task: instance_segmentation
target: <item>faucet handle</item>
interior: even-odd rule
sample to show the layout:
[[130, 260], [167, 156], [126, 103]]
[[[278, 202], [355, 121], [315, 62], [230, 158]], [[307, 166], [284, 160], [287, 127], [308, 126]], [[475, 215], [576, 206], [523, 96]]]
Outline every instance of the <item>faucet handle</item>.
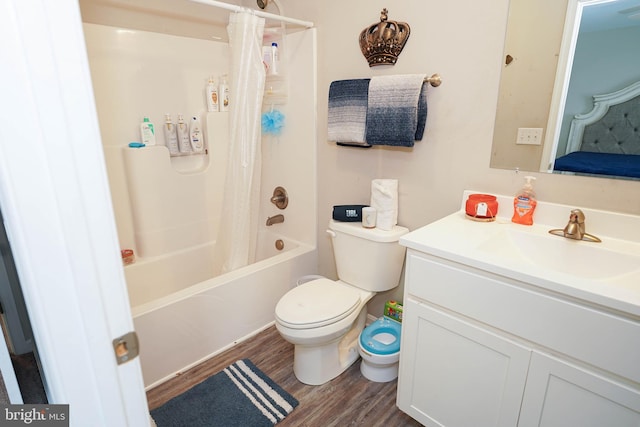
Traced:
[[571, 210], [568, 222], [564, 229], [553, 229], [548, 231], [551, 234], [557, 235], [576, 240], [585, 240], [593, 242], [601, 242], [601, 239], [586, 232], [585, 227], [585, 215], [581, 210], [576, 208]]
[[570, 213], [570, 217], [569, 222], [574, 222], [579, 224], [584, 223], [585, 219], [585, 215], [584, 214], [581, 210], [576, 208], [577, 209], [572, 209]]
[[271, 203], [277, 206], [281, 210], [286, 208], [288, 204], [288, 196], [286, 190], [282, 187], [278, 186], [273, 190], [273, 195], [270, 199]]

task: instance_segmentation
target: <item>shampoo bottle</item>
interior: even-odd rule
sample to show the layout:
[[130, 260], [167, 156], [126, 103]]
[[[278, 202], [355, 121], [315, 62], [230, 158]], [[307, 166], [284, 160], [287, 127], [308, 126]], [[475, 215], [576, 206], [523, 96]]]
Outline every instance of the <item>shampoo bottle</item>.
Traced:
[[534, 193], [532, 182], [536, 178], [532, 176], [526, 176], [525, 178], [526, 182], [523, 187], [518, 193], [514, 199], [514, 213], [512, 218], [512, 222], [525, 225], [533, 225], [533, 215], [537, 204], [535, 192]]
[[171, 116], [168, 112], [165, 116], [165, 122], [163, 128], [164, 133], [165, 143], [169, 151], [171, 156], [177, 155], [181, 152], [179, 150], [178, 139], [176, 129], [176, 125], [172, 121]]
[[192, 151], [195, 153], [200, 153], [204, 151], [204, 145], [202, 129], [200, 125], [200, 122], [197, 116], [192, 116], [190, 123], [190, 140]]
[[184, 154], [191, 153], [191, 147], [189, 129], [188, 124], [185, 122], [182, 114], [178, 114], [178, 123], [176, 127], [178, 140], [179, 151]]
[[271, 57], [270, 74], [276, 75], [279, 71], [279, 52], [278, 45], [276, 42], [272, 42], [271, 47]]
[[220, 80], [220, 84], [219, 91], [220, 100], [219, 111], [229, 111], [229, 90], [226, 78], [228, 76], [222, 75]]
[[150, 121], [149, 117], [145, 116], [141, 125], [141, 133], [142, 143], [148, 146], [156, 144], [154, 126]]
[[211, 76], [206, 87], [207, 107], [207, 112], [218, 112], [219, 108], [218, 89], [213, 78]]

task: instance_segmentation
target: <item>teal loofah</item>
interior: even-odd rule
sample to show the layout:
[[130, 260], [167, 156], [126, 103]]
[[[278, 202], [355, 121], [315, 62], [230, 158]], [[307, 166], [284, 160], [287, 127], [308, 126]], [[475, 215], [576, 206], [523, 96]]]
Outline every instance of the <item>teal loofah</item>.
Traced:
[[285, 116], [281, 112], [277, 110], [271, 110], [271, 111], [263, 113], [261, 121], [262, 127], [262, 133], [267, 134], [280, 135], [281, 131], [284, 126], [284, 120]]

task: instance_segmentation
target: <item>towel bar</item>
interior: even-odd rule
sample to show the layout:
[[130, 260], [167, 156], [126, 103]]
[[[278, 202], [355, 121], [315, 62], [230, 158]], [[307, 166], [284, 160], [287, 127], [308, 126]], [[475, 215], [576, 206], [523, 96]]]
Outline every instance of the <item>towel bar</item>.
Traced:
[[442, 81], [440, 75], [436, 73], [429, 77], [425, 78], [425, 81], [429, 83], [433, 87], [437, 87], [441, 85]]

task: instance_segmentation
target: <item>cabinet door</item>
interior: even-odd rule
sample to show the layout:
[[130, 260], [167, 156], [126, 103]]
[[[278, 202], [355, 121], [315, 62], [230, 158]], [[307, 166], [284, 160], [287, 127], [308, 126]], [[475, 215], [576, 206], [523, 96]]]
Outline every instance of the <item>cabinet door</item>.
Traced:
[[454, 316], [407, 298], [404, 307], [403, 330], [398, 391], [398, 407], [426, 426], [469, 427], [499, 426], [514, 427], [517, 423], [531, 351], [528, 349]]
[[592, 427], [612, 426], [619, 427], [631, 426], [636, 427], [640, 426], [640, 390], [616, 382], [599, 374], [534, 351], [532, 358], [522, 408], [519, 427], [564, 427], [569, 426]]

